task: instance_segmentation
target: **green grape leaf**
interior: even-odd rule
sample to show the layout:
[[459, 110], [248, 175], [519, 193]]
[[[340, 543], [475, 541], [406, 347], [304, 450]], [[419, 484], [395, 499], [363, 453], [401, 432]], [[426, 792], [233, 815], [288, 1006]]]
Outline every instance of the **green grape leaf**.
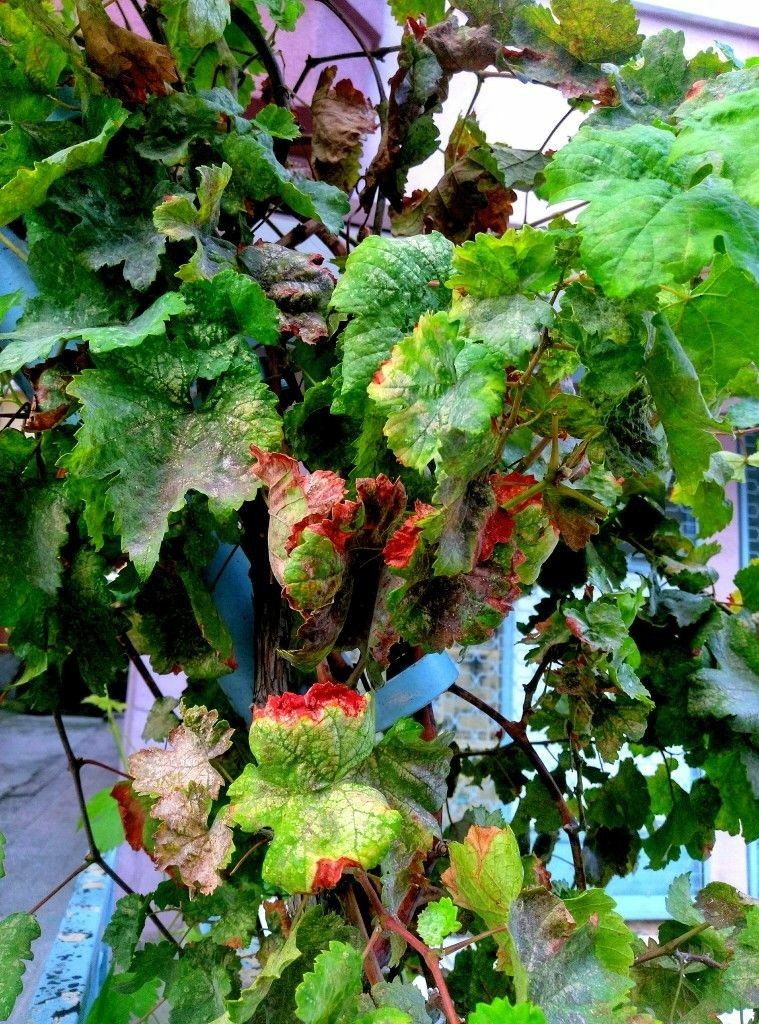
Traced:
[[0, 188], [0, 227], [7, 224], [44, 203], [51, 186], [65, 175], [97, 164], [102, 160], [108, 144], [126, 120], [128, 112], [115, 100], [103, 107], [104, 121], [98, 133], [91, 138], [74, 144], [40, 161], [35, 161], [33, 167], [21, 167], [14, 176]]
[[753, 612], [759, 611], [759, 559], [754, 558], [735, 575], [735, 582], [740, 590], [743, 601], [744, 607]]
[[351, 1006], [355, 1006], [362, 989], [362, 957], [359, 951], [347, 943], [332, 941], [327, 949], [316, 957], [312, 971], [306, 974], [295, 992], [296, 1012], [299, 1020], [306, 1024], [334, 1024], [351, 1019]]
[[441, 948], [444, 939], [461, 928], [457, 915], [456, 907], [448, 897], [444, 897], [438, 901], [427, 904], [417, 919], [417, 932], [424, 942], [432, 948]]
[[342, 190], [325, 181], [316, 181], [289, 170], [280, 163], [275, 156], [271, 137], [265, 134], [246, 134], [232, 133], [226, 136], [222, 146], [223, 155], [233, 172], [230, 201], [242, 207], [246, 198], [261, 200], [277, 196], [298, 215], [322, 221], [329, 230], [336, 233], [342, 230], [344, 219], [350, 208], [348, 197]]
[[375, 235], [365, 239], [348, 257], [344, 273], [333, 293], [330, 308], [349, 321], [342, 335], [343, 354], [341, 391], [333, 405], [334, 411], [363, 415], [366, 403], [366, 389], [381, 364], [390, 354], [392, 347], [412, 329], [423, 313], [443, 309], [448, 305], [450, 294], [444, 283], [450, 275], [452, 244], [436, 231], [432, 234], [408, 239], [390, 239]]
[[542, 1009], [549, 1024], [570, 1024], [574, 1021], [598, 1021], [612, 1019], [612, 1010], [624, 1000], [633, 983], [626, 971], [620, 974], [606, 966], [602, 957], [629, 955], [630, 933], [620, 937], [610, 934], [605, 941], [598, 939], [598, 928], [591, 921], [577, 928], [570, 912], [556, 896], [544, 889], [530, 889], [524, 891], [512, 905], [509, 925], [518, 962], [515, 966], [515, 984], [518, 1000], [529, 998]]
[[594, 935], [596, 956], [602, 965], [612, 971], [623, 976], [628, 973], [634, 959], [633, 946], [635, 938], [622, 917], [616, 910], [616, 905], [612, 897], [600, 889], [589, 889], [575, 896], [565, 898], [564, 902], [567, 909], [579, 927], [592, 919], [596, 927]]
[[491, 148], [491, 154], [495, 167], [494, 174], [505, 187], [526, 190], [534, 189], [537, 183], [542, 180], [542, 173], [549, 160], [540, 150], [528, 150], [516, 149], [504, 144], [495, 143]]
[[411, 336], [398, 343], [369, 386], [368, 393], [387, 416], [384, 432], [395, 455], [404, 464], [423, 472], [432, 460], [439, 468], [445, 466], [446, 457], [455, 453], [465, 443], [471, 455], [470, 464], [456, 467], [461, 474], [469, 467], [471, 476], [482, 466], [482, 440], [487, 440], [492, 428], [491, 419], [501, 412], [505, 387], [503, 369], [485, 346], [467, 342], [445, 312], [423, 315]]
[[195, 240], [196, 250], [189, 262], [181, 266], [175, 275], [185, 281], [194, 281], [211, 278], [220, 270], [234, 262], [236, 254], [234, 246], [216, 235], [223, 193], [232, 174], [232, 168], [224, 162], [221, 166], [198, 166], [199, 181], [196, 194], [197, 206], [192, 195], [185, 193], [167, 196], [153, 211], [153, 223], [158, 231], [172, 241]]
[[[426, 1009], [425, 1000], [418, 988], [412, 984], [404, 984], [400, 978], [396, 978], [391, 981], [383, 981], [372, 986], [371, 993], [372, 1000], [378, 1007], [388, 1010], [392, 1009], [407, 1015], [408, 1019], [399, 1020], [397, 1024], [430, 1024], [431, 1019]], [[396, 1024], [392, 1019], [387, 1024]]]
[[390, 0], [390, 8], [395, 19], [403, 27], [409, 17], [416, 18], [423, 15], [428, 25], [432, 25], [443, 20], [445, 16], [445, 5], [444, 0]]
[[551, 306], [540, 298], [516, 294], [482, 299], [472, 296], [455, 297], [450, 314], [451, 318], [459, 321], [461, 331], [471, 339], [483, 342], [486, 347], [498, 355], [505, 365], [520, 367], [526, 363], [526, 358], [538, 345], [543, 330], [553, 322], [554, 315]]
[[752, 842], [759, 838], [759, 755], [750, 746], [740, 750], [734, 748], [710, 754], [703, 763], [703, 770], [709, 780], [719, 791], [722, 803], [714, 822], [716, 828], [722, 829], [733, 835], [742, 834], [747, 842]]
[[[83, 372], [69, 386], [69, 391], [83, 403], [83, 424], [77, 435], [77, 445], [67, 460], [68, 468], [83, 479], [107, 479], [108, 499], [115, 512], [117, 527], [141, 577], [146, 578], [155, 565], [170, 512], [182, 509], [189, 488], [209, 495], [213, 512], [228, 513], [256, 494], [257, 482], [250, 472], [249, 445], [254, 441], [264, 447], [277, 447], [282, 435], [274, 398], [253, 364], [240, 362], [228, 369], [230, 357], [188, 350], [180, 341], [168, 346], [151, 338], [133, 353], [129, 349], [100, 358], [96, 369]], [[199, 409], [194, 404], [189, 388], [197, 378], [210, 379], [219, 378]], [[146, 408], [146, 388], [151, 397]]]
[[703, 914], [695, 905], [691, 895], [690, 872], [677, 875], [669, 886], [665, 900], [665, 907], [671, 918], [683, 924], [694, 926], [702, 924], [705, 919]]
[[546, 1017], [540, 1008], [530, 1003], [521, 1003], [514, 1005], [504, 998], [496, 998], [490, 1004], [478, 1003], [474, 1012], [467, 1017], [467, 1024], [546, 1024]]
[[[163, 980], [157, 977], [139, 982], [134, 974], [126, 973], [115, 974], [112, 970], [107, 976], [88, 1014], [85, 1024], [131, 1024], [136, 1015], [149, 1015], [154, 1007], [160, 1002], [158, 992]], [[125, 991], [121, 986], [129, 986]]]
[[649, 126], [635, 126], [617, 131], [585, 127], [553, 159], [545, 171], [545, 184], [537, 191], [552, 202], [574, 199], [588, 200], [591, 205], [578, 216], [582, 252], [587, 268], [610, 297], [625, 297], [648, 287], [687, 281], [712, 261], [716, 237], [721, 236], [734, 263], [756, 275], [759, 270], [755, 257], [759, 228], [759, 214], [737, 195], [728, 180], [711, 175], [692, 184], [693, 160], [672, 160], [673, 137], [670, 131]]
[[33, 959], [31, 945], [41, 934], [40, 928], [35, 918], [28, 914], [19, 912], [11, 915], [0, 921], [0, 1018], [6, 1020], [10, 1017], [15, 1003], [22, 990], [22, 980], [25, 969], [24, 961]]
[[0, 336], [8, 341], [0, 356], [0, 371], [14, 371], [25, 364], [46, 358], [58, 342], [79, 339], [87, 342], [93, 352], [104, 352], [123, 347], [139, 346], [148, 336], [165, 334], [166, 320], [185, 311], [185, 302], [178, 293], [167, 293], [158, 299], [140, 315], [126, 323], [98, 327], [89, 324], [86, 320], [82, 323], [66, 322], [65, 312], [59, 323], [49, 319], [35, 322], [26, 316], [20, 329]]
[[520, 292], [528, 294], [551, 290], [560, 277], [561, 269], [557, 262], [556, 248], [561, 234], [527, 227], [518, 230], [511, 229], [499, 237], [487, 234], [479, 234], [472, 240], [455, 249], [453, 253], [453, 273], [446, 282], [448, 287], [462, 289], [468, 294], [477, 298], [493, 298]]
[[189, 339], [200, 348], [220, 344], [232, 336], [250, 338], [257, 344], [275, 345], [279, 337], [279, 317], [275, 304], [264, 292], [260, 284], [246, 275], [227, 267], [209, 280], [200, 280], [182, 285], [182, 294], [187, 304], [187, 309], [184, 324]]
[[[68, 537], [69, 501], [65, 481], [40, 479], [34, 471], [35, 439], [13, 429], [3, 431], [0, 437], [0, 509], [4, 526], [0, 535], [0, 621], [8, 628], [24, 622], [38, 621], [46, 608], [53, 604], [62, 579], [63, 566], [58, 553]], [[20, 563], [24, 565], [28, 583], [23, 587], [17, 586], [17, 567]]]
[[754, 205], [759, 204], [759, 172], [751, 155], [759, 114], [759, 87], [706, 103], [687, 114], [682, 121], [683, 127], [673, 145], [672, 159], [693, 157], [712, 164], [716, 172], [732, 180], [738, 194]]
[[308, 892], [335, 885], [348, 864], [372, 867], [382, 859], [401, 829], [402, 817], [376, 788], [351, 780], [351, 773], [365, 761], [373, 746], [374, 712], [372, 700], [333, 683], [316, 683], [304, 697], [291, 694], [270, 698], [265, 707], [257, 711], [250, 732], [250, 745], [258, 765], [249, 765], [229, 789], [232, 819], [246, 831], [255, 832], [265, 827], [273, 828], [274, 836], [264, 859], [263, 878], [271, 884], [290, 892]]
[[161, 742], [165, 741], [170, 733], [178, 724], [177, 717], [174, 710], [179, 702], [176, 697], [162, 697], [155, 700], [148, 714], [141, 736], [143, 740]]
[[229, 0], [159, 0], [159, 6], [167, 21], [166, 30], [170, 39], [182, 40], [194, 48], [201, 48], [214, 43], [221, 38], [230, 19], [230, 7]]
[[147, 918], [147, 899], [139, 893], [130, 893], [119, 900], [103, 935], [103, 940], [111, 947], [113, 963], [124, 970], [128, 970]]
[[699, 377], [668, 324], [659, 314], [654, 320], [657, 335], [645, 365], [646, 379], [666, 434], [670, 460], [680, 486], [684, 488], [695, 487], [701, 483], [714, 453], [721, 451], [721, 445], [714, 435], [719, 426], [709, 413], [700, 389]]
[[759, 345], [753, 332], [745, 326], [759, 315], [759, 286], [748, 274], [735, 268], [727, 256], [717, 256], [708, 277], [680, 299], [665, 307], [664, 312], [699, 377], [703, 395], [710, 407], [714, 408], [725, 394], [741, 393], [732, 390], [741, 371], [748, 369], [750, 380], [755, 380], [759, 357]]
[[633, 5], [625, 0], [578, 0], [552, 0], [550, 11], [540, 6], [524, 5], [518, 14], [517, 39], [529, 28], [538, 44], [534, 48], [539, 49], [547, 42], [581, 62], [597, 64], [606, 62], [619, 64], [638, 53], [643, 37], [638, 34], [638, 21]]
[[152, 666], [158, 673], [171, 673], [179, 668], [194, 678], [214, 679], [229, 672], [235, 664], [231, 638], [215, 604], [209, 587], [198, 570], [178, 560], [172, 563], [158, 564], [136, 598], [129, 617], [131, 623], [130, 638], [137, 649], [150, 656]]
[[516, 838], [509, 827], [471, 825], [463, 843], [449, 843], [450, 865], [442, 875], [442, 879], [459, 908], [474, 910], [489, 928], [495, 928], [508, 923], [511, 905], [521, 890], [523, 879], [523, 868]]
[[721, 615], [719, 630], [707, 638], [707, 647], [715, 667], [703, 667], [696, 673], [696, 684], [689, 693], [689, 710], [696, 715], [712, 715], [721, 719], [729, 719], [732, 730], [756, 736], [759, 726], [759, 660], [755, 633], [751, 624], [735, 616]]

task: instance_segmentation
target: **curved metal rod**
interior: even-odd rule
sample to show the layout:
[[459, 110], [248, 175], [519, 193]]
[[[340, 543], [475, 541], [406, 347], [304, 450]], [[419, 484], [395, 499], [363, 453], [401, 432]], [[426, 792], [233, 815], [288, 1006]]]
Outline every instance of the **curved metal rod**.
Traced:
[[331, 0], [317, 0], [324, 6], [341, 22], [356, 41], [364, 55], [370, 64], [377, 88], [381, 104], [385, 105], [387, 98], [382, 79], [376, 64], [376, 60], [357, 31], [346, 16], [337, 8]]

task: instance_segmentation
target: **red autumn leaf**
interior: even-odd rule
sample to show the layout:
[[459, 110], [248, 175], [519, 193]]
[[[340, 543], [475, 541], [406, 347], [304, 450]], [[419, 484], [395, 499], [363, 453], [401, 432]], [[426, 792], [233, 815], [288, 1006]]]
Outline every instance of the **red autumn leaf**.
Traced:
[[145, 823], [147, 819], [147, 811], [145, 801], [140, 799], [134, 790], [131, 781], [123, 781], [116, 784], [111, 790], [111, 794], [117, 802], [126, 840], [133, 850], [139, 851], [144, 849], [143, 836]]

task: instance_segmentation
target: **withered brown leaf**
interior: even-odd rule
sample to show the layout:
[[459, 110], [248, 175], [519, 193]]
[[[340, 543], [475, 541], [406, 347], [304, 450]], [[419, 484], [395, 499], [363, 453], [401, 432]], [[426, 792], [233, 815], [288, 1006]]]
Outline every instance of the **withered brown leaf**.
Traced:
[[354, 187], [359, 177], [363, 139], [378, 128], [378, 119], [370, 102], [347, 78], [334, 83], [337, 71], [337, 65], [331, 65], [322, 71], [312, 100], [311, 109], [313, 119], [312, 140], [312, 166], [315, 176], [348, 192]]
[[150, 93], [161, 97], [169, 92], [168, 84], [176, 81], [178, 76], [174, 59], [166, 46], [141, 36], [111, 21], [99, 0], [76, 0], [76, 7], [89, 65], [102, 79], [112, 94], [129, 103], [145, 103]]

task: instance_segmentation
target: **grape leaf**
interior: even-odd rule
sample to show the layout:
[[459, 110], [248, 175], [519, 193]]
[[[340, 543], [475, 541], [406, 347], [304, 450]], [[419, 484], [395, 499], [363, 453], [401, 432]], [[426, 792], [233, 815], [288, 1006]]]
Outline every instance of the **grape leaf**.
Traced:
[[200, 179], [196, 190], [197, 207], [193, 195], [186, 193], [167, 196], [153, 212], [153, 222], [158, 231], [172, 241], [195, 240], [196, 250], [189, 262], [181, 266], [175, 275], [185, 281], [194, 281], [211, 278], [219, 271], [233, 262], [236, 255], [234, 245], [216, 235], [223, 193], [232, 175], [232, 168], [224, 162], [221, 166], [201, 166], [197, 168]]
[[591, 919], [596, 926], [595, 937], [595, 952], [601, 964], [617, 974], [626, 975], [631, 967], [634, 957], [633, 949], [634, 935], [627, 926], [623, 918], [615, 909], [616, 905], [612, 897], [600, 889], [589, 889], [577, 895], [565, 898], [564, 904], [578, 926], [582, 925]]
[[98, 0], [74, 0], [88, 64], [108, 85], [110, 92], [128, 103], [146, 103], [149, 94], [161, 96], [168, 92], [168, 84], [176, 81], [178, 76], [174, 59], [168, 47], [111, 21]]
[[712, 164], [716, 172], [733, 181], [737, 194], [754, 205], [759, 204], [759, 171], [750, 155], [759, 121], [759, 87], [736, 94], [732, 94], [702, 105], [687, 114], [682, 121], [683, 127], [673, 145], [672, 158], [695, 157]]
[[256, 460], [253, 465], [253, 472], [267, 488], [269, 515], [268, 545], [270, 562], [273, 573], [278, 582], [283, 583], [288, 544], [296, 524], [327, 516], [335, 505], [339, 504], [346, 495], [346, 483], [337, 474], [327, 471], [308, 472], [295, 460], [281, 453], [268, 453], [254, 444], [250, 449]]
[[350, 208], [348, 197], [339, 189], [325, 181], [315, 181], [285, 167], [276, 158], [271, 137], [263, 133], [257, 135], [232, 133], [226, 136], [222, 148], [223, 156], [234, 172], [230, 190], [239, 197], [237, 205], [244, 208], [246, 198], [261, 200], [277, 196], [297, 214], [322, 221], [329, 230], [337, 234], [342, 228], [344, 219]]
[[670, 132], [650, 126], [635, 126], [617, 131], [585, 127], [553, 159], [545, 171], [545, 184], [537, 192], [552, 202], [574, 199], [589, 200], [590, 206], [579, 215], [581, 251], [590, 272], [610, 297], [625, 297], [648, 287], [687, 281], [713, 259], [715, 239], [721, 235], [726, 249], [736, 265], [756, 275], [759, 271], [755, 256], [759, 227], [759, 214], [737, 195], [728, 180], [711, 175], [692, 184], [693, 160], [672, 160], [674, 138]]
[[210, 894], [223, 882], [219, 872], [229, 863], [234, 848], [232, 832], [227, 823], [227, 811], [219, 812], [209, 826], [208, 819], [211, 803], [206, 785], [191, 781], [182, 790], [175, 788], [160, 797], [151, 810], [151, 816], [160, 822], [154, 836], [156, 866], [165, 870], [170, 867], [176, 867], [184, 884], [188, 886], [191, 893], [197, 890], [204, 894]]
[[450, 274], [452, 244], [439, 233], [434, 232], [428, 236], [396, 240], [371, 235], [348, 256], [345, 271], [332, 295], [331, 308], [349, 321], [342, 335], [343, 350], [341, 391], [333, 404], [333, 411], [363, 415], [366, 403], [366, 388], [381, 363], [389, 356], [393, 345], [414, 327], [422, 313], [446, 308], [451, 295], [443, 285]]
[[759, 612], [759, 559], [754, 558], [735, 575], [735, 582], [740, 590], [744, 606], [751, 612]]
[[369, 868], [380, 861], [401, 829], [402, 817], [377, 789], [351, 780], [350, 773], [364, 761], [371, 750], [374, 731], [373, 701], [334, 683], [315, 684], [304, 697], [291, 694], [270, 698], [265, 708], [257, 710], [250, 732], [250, 745], [258, 765], [249, 765], [229, 789], [232, 819], [246, 831], [255, 832], [267, 826], [274, 830], [274, 839], [268, 847], [263, 866], [263, 879], [290, 892], [307, 892], [336, 885], [345, 866], [356, 863]]
[[733, 730], [755, 736], [759, 728], [759, 660], [756, 653], [756, 638], [751, 625], [734, 616], [721, 615], [719, 630], [707, 639], [707, 648], [714, 661], [714, 667], [702, 667], [696, 675], [696, 685], [691, 689], [689, 697], [689, 710], [696, 715], [713, 715], [721, 719], [728, 718]]
[[192, 783], [216, 799], [224, 779], [210, 763], [230, 748], [232, 732], [225, 720], [219, 720], [219, 711], [199, 707], [183, 708], [183, 722], [175, 727], [169, 735], [167, 749], [151, 748], [130, 755], [129, 766], [135, 792], [153, 796], [169, 796], [176, 790], [186, 790]]
[[427, 945], [434, 948], [441, 948], [444, 939], [461, 928], [457, 915], [456, 908], [452, 901], [446, 896], [437, 901], [427, 904], [418, 917], [416, 925], [418, 934]]
[[600, 64], [606, 62], [619, 64], [638, 53], [643, 37], [637, 33], [638, 21], [633, 5], [625, 0], [552, 0], [550, 9], [525, 4], [517, 13], [516, 38], [524, 44], [523, 36], [530, 32], [529, 45], [538, 51], [548, 44], [571, 55], [578, 62]]
[[[69, 386], [69, 391], [83, 403], [83, 424], [77, 435], [77, 444], [66, 465], [81, 478], [107, 479], [108, 498], [116, 513], [116, 525], [141, 577], [146, 578], [156, 563], [169, 513], [183, 507], [187, 491], [193, 489], [209, 495], [212, 510], [226, 513], [254, 496], [258, 483], [250, 472], [249, 445], [254, 441], [263, 447], [277, 447], [282, 433], [273, 395], [261, 380], [257, 366], [241, 361], [230, 367], [230, 355], [191, 351], [179, 341], [170, 346], [151, 338], [132, 354], [127, 350], [99, 358], [97, 369], [84, 371]], [[211, 379], [220, 377], [199, 409], [194, 404], [189, 388], [197, 378]], [[114, 405], [120, 410], [117, 419], [110, 413]], [[145, 394], [150, 392], [150, 401], [146, 407]]]
[[702, 481], [710, 463], [712, 454], [722, 449], [714, 435], [719, 426], [712, 418], [702, 396], [698, 376], [668, 324], [659, 314], [654, 320], [656, 336], [645, 366], [646, 379], [666, 434], [670, 460], [681, 488], [697, 487]]
[[230, 19], [230, 0], [159, 0], [158, 5], [167, 20], [167, 32], [170, 39], [186, 41], [192, 48], [201, 48], [216, 42], [223, 34]]
[[130, 893], [119, 900], [103, 935], [103, 940], [111, 947], [113, 963], [124, 970], [128, 970], [134, 953], [142, 933], [147, 915], [147, 898], [139, 893]]
[[516, 838], [510, 828], [471, 825], [463, 843], [449, 843], [450, 865], [441, 877], [458, 907], [472, 910], [480, 916], [488, 928], [495, 928], [508, 923], [511, 905], [522, 889], [523, 869]]
[[312, 137], [312, 159], [316, 176], [349, 193], [358, 181], [364, 137], [377, 129], [378, 122], [374, 109], [364, 95], [347, 79], [342, 79], [335, 84], [337, 65], [330, 65], [322, 70], [311, 102], [311, 111], [313, 120]]
[[279, 336], [278, 314], [274, 302], [266, 296], [260, 284], [246, 275], [229, 268], [220, 271], [210, 280], [200, 280], [182, 285], [182, 294], [188, 306], [182, 322], [189, 340], [198, 347], [224, 343], [232, 336], [239, 336], [260, 344], [272, 345], [277, 343]]
[[74, 144], [34, 163], [33, 167], [21, 167], [14, 176], [0, 188], [0, 227], [7, 224], [44, 203], [51, 186], [64, 175], [100, 163], [110, 141], [126, 120], [127, 113], [116, 100], [102, 106], [103, 122], [97, 134], [91, 138]]
[[[8, 628], [26, 621], [39, 621], [47, 607], [52, 605], [61, 582], [63, 566], [58, 554], [67, 537], [69, 517], [69, 501], [65, 482], [38, 478], [34, 471], [35, 439], [15, 430], [5, 430], [0, 437], [0, 508], [4, 525], [0, 537], [0, 622]], [[17, 567], [23, 563], [30, 582], [24, 587], [17, 586]]]
[[[159, 1001], [158, 993], [162, 980], [156, 976], [138, 985], [135, 975], [127, 973], [116, 975], [111, 971], [107, 976], [88, 1014], [85, 1024], [131, 1024], [135, 1016], [149, 1014]], [[132, 981], [136, 985], [123, 992], [120, 986]]]
[[22, 978], [26, 968], [23, 961], [33, 959], [31, 945], [41, 934], [40, 928], [35, 918], [28, 914], [19, 912], [11, 915], [0, 921], [0, 1018], [6, 1020], [10, 1017], [15, 1003], [22, 990]]
[[665, 307], [664, 312], [699, 377], [702, 392], [711, 409], [716, 407], [724, 395], [741, 393], [731, 389], [737, 384], [736, 377], [745, 369], [753, 383], [759, 364], [759, 345], [754, 334], [745, 326], [759, 316], [759, 286], [748, 274], [735, 268], [728, 257], [717, 255], [708, 277], [680, 299]]
[[499, 237], [482, 233], [454, 250], [452, 261], [453, 272], [446, 283], [451, 288], [462, 289], [468, 294], [479, 299], [499, 297], [519, 291], [530, 294], [550, 290], [559, 279], [561, 269], [557, 262], [556, 247], [560, 237], [559, 232], [548, 232], [526, 226], [520, 230], [511, 229]]
[[179, 701], [174, 697], [162, 697], [155, 700], [148, 714], [142, 733], [141, 738], [146, 741], [152, 740], [158, 742], [162, 742], [167, 739], [168, 735], [177, 724], [177, 716], [173, 713]]
[[319, 253], [302, 253], [271, 243], [257, 241], [254, 245], [245, 247], [240, 254], [240, 261], [278, 307], [280, 331], [292, 333], [308, 345], [329, 334], [325, 317], [327, 305], [333, 290], [335, 282], [330, 270], [323, 266], [323, 259]]
[[431, 461], [443, 469], [447, 460], [465, 444], [471, 458], [457, 470], [473, 475], [482, 465], [483, 441], [487, 440], [492, 428], [491, 419], [502, 410], [505, 380], [502, 367], [485, 346], [466, 342], [446, 312], [423, 315], [411, 336], [398, 343], [369, 386], [368, 393], [387, 416], [384, 432], [395, 455], [402, 463], [423, 472]]
[[490, 1004], [478, 1003], [474, 1011], [467, 1019], [467, 1024], [546, 1024], [546, 1019], [542, 1009], [530, 1003], [511, 1004], [507, 999], [497, 998]]
[[353, 1019], [354, 1009], [362, 988], [362, 959], [359, 951], [347, 943], [332, 941], [327, 949], [316, 957], [312, 971], [306, 974], [295, 992], [296, 1014], [303, 1024], [336, 1024]]
[[13, 332], [0, 335], [0, 339], [6, 339], [8, 343], [0, 354], [0, 371], [15, 371], [25, 364], [47, 358], [51, 350], [58, 342], [79, 339], [88, 343], [92, 352], [104, 352], [123, 347], [133, 347], [139, 345], [149, 336], [165, 334], [167, 319], [185, 311], [185, 300], [177, 293], [167, 293], [159, 298], [137, 317], [126, 323], [97, 326], [88, 323], [86, 317], [82, 323], [66, 322], [65, 312], [59, 323], [49, 319], [36, 322], [29, 317], [25, 317], [21, 327]]

